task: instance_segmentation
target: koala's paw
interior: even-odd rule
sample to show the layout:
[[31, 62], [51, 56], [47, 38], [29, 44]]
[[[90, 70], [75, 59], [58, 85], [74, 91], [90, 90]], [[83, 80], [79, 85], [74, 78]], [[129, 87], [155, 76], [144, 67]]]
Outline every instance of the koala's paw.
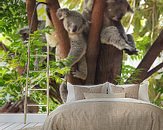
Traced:
[[136, 49], [131, 50], [125, 49], [124, 48], [125, 53], [127, 53], [129, 55], [138, 55], [138, 50]]
[[131, 45], [130, 44], [126, 44], [125, 49], [124, 47], [125, 52], [129, 55], [137, 55], [138, 53], [137, 49]]
[[76, 70], [77, 71], [73, 71], [71, 72], [74, 77], [84, 80], [86, 79], [86, 75], [81, 72]]

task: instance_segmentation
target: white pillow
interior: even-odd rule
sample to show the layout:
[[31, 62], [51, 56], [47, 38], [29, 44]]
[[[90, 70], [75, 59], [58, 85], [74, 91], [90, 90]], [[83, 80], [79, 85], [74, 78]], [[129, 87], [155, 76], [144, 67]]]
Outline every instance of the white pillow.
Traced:
[[108, 93], [125, 93], [125, 97], [127, 98], [131, 98], [138, 99], [139, 87], [141, 85], [137, 84], [129, 84], [119, 85], [115, 85], [111, 83], [109, 83], [108, 86]]
[[66, 102], [70, 102], [75, 101], [75, 97], [73, 85], [71, 83], [67, 82], [67, 87], [68, 93]]
[[110, 93], [106, 94], [100, 93], [84, 93], [84, 97], [87, 99], [98, 98], [125, 98], [125, 93]]
[[144, 100], [142, 101], [150, 102], [149, 98], [148, 91], [149, 82], [148, 81], [144, 81], [144, 82], [140, 84], [139, 92], [138, 97], [139, 100]]
[[66, 101], [67, 103], [70, 102], [78, 100], [80, 100], [84, 99], [84, 93], [103, 93], [107, 94], [107, 85], [108, 87], [107, 83], [108, 84], [107, 82], [103, 84], [95, 85], [72, 85], [71, 83], [67, 82], [67, 91], [68, 89], [67, 101]]

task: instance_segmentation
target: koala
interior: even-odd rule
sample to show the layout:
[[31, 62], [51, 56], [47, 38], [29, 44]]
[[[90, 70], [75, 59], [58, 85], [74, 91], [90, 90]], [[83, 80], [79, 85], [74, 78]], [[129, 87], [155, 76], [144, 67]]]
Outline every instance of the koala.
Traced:
[[87, 67], [85, 55], [86, 53], [87, 45], [86, 40], [83, 33], [86, 29], [88, 25], [87, 26], [87, 22], [85, 19], [81, 14], [76, 11], [70, 11], [69, 9], [65, 8], [61, 8], [59, 9], [58, 9], [56, 14], [59, 20], [63, 20], [63, 24], [65, 29], [68, 33], [68, 34], [70, 41], [70, 50], [68, 54], [67, 58], [71, 60], [71, 67], [77, 63], [78, 63], [78, 70], [73, 71], [72, 73], [74, 77], [79, 78], [83, 80], [85, 80], [87, 76]]
[[[89, 26], [85, 18], [79, 13], [75, 11], [70, 11], [70, 10], [66, 8], [58, 9], [56, 14], [59, 20], [63, 20], [63, 24], [65, 29], [68, 33], [68, 34], [70, 41], [70, 50], [68, 54], [67, 58], [70, 58], [71, 62], [71, 70], [72, 69], [74, 68], [72, 66], [76, 64], [76, 62], [78, 66], [78, 70], [72, 71], [73, 76], [79, 78], [83, 80], [85, 80], [87, 76], [87, 67], [85, 54], [86, 54], [87, 45], [85, 35], [85, 31], [86, 33], [89, 27]], [[67, 92], [68, 94], [66, 82], [62, 82], [62, 83], [60, 86], [60, 94], [63, 101], [64, 102], [66, 102], [67, 98]]]
[[128, 50], [132, 51], [133, 47], [132, 47], [128, 44], [126, 44], [126, 42], [121, 36], [118, 30], [115, 26], [111, 26], [104, 28], [101, 33], [101, 43], [109, 44], [112, 45], [120, 50], [128, 49]]
[[[112, 45], [120, 50], [126, 50], [124, 51], [130, 55], [138, 53], [137, 52], [134, 41], [132, 35], [126, 35], [126, 34], [122, 25], [121, 22], [122, 17], [128, 12], [133, 12], [130, 6], [126, 0], [106, 0], [106, 7], [104, 13], [103, 27], [101, 33], [100, 38], [101, 36], [101, 43], [104, 44], [108, 44]], [[86, 0], [85, 1], [84, 5], [88, 5], [83, 9], [83, 15], [85, 15], [87, 13], [91, 14], [91, 10], [93, 9], [86, 9], [89, 7], [93, 8], [93, 5], [90, 5], [90, 3], [93, 4], [95, 0], [90, 0], [93, 1], [93, 2], [88, 2], [90, 1]], [[90, 16], [85, 17], [87, 18], [90, 17]]]

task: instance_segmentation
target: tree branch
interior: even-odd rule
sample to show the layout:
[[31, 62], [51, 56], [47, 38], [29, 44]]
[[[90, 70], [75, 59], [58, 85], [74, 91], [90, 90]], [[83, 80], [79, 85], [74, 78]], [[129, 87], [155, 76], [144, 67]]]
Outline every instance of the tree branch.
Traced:
[[105, 4], [104, 0], [95, 0], [94, 2], [94, 6], [92, 12], [91, 20], [91, 24], [88, 40], [87, 56], [88, 75], [86, 80], [86, 84], [94, 84], [95, 76], [96, 72], [96, 68], [97, 60], [99, 52], [100, 43], [99, 38], [100, 40], [100, 34], [103, 21], [104, 5]]
[[135, 71], [126, 82], [127, 83], [132, 80], [135, 76], [134, 76], [136, 73], [137, 72], [140, 70], [142, 71], [137, 75], [136, 79], [138, 80], [134, 80], [133, 83], [140, 83], [144, 80], [147, 75], [148, 71], [155, 60], [160, 53], [163, 49], [163, 30], [162, 30], [159, 35], [155, 42], [153, 44], [150, 48], [146, 54], [143, 59], [138, 66]]
[[146, 79], [159, 70], [163, 67], [163, 62], [161, 63], [149, 71], [148, 72], [145, 78]]
[[[31, 29], [32, 32], [36, 30], [37, 30], [38, 22], [37, 13], [34, 14], [34, 17], [31, 16], [33, 16], [33, 12], [35, 11], [36, 1], [37, 0], [26, 0], [26, 7], [28, 20], [28, 24], [30, 27], [31, 23], [31, 21], [32, 23], [32, 28], [31, 26], [32, 31]], [[33, 17], [33, 23], [32, 20]]]
[[60, 54], [59, 54], [61, 58], [63, 58], [67, 57], [68, 51], [69, 53], [70, 45], [69, 38], [67, 33], [63, 26], [62, 22], [57, 18], [56, 13], [58, 8], [60, 8], [60, 6], [58, 0], [46, 0], [47, 3], [49, 8], [50, 16], [51, 14], [52, 23], [54, 26], [56, 30], [56, 34], [58, 39], [59, 44], [57, 45], [57, 49], [59, 49]]

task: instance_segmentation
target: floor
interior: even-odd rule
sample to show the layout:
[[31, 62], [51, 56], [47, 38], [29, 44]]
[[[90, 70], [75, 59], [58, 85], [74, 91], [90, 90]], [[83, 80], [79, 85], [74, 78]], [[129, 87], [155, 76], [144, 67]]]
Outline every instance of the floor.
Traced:
[[24, 124], [24, 114], [18, 114], [14, 113], [8, 114], [3, 113], [5, 114], [0, 114], [0, 130], [17, 130], [25, 128], [39, 126], [43, 125], [44, 122], [47, 116], [47, 114], [27, 114], [27, 118], [26, 122], [28, 123]]
[[12, 122], [11, 124], [11, 122], [9, 123], [5, 122], [7, 123], [0, 123], [0, 130], [18, 130], [24, 128], [32, 127], [39, 126], [43, 125], [43, 123], [26, 123], [28, 124], [20, 123], [16, 123]]

